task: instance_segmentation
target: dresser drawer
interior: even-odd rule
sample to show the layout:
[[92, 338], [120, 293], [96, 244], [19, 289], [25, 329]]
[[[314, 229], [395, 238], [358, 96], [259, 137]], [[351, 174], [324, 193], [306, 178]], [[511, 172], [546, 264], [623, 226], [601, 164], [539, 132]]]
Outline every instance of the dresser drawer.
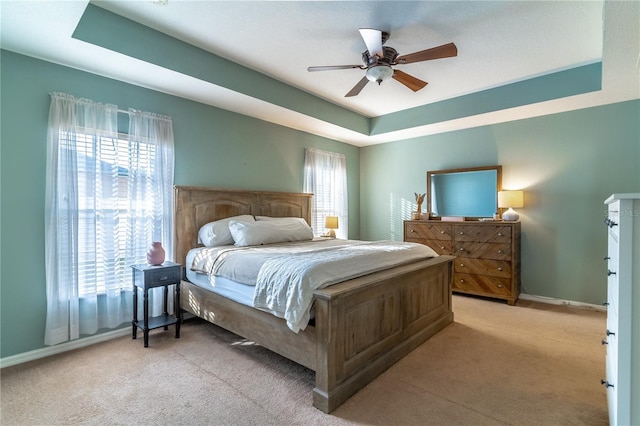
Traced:
[[451, 240], [453, 229], [451, 225], [447, 224], [422, 223], [418, 222], [405, 222], [405, 226], [404, 230], [405, 234], [405, 240], [412, 238], [421, 238], [429, 240]]
[[478, 275], [458, 273], [454, 273], [453, 289], [459, 291], [468, 292], [481, 295], [492, 296], [500, 295], [501, 296], [511, 296], [512, 290], [511, 280], [507, 278], [496, 277], [484, 275]]
[[493, 225], [473, 226], [457, 225], [454, 228], [454, 238], [456, 242], [459, 241], [483, 242], [511, 244], [511, 228], [507, 226]]
[[409, 242], [413, 242], [425, 245], [433, 249], [437, 253], [443, 255], [452, 255], [452, 245], [451, 241], [445, 240], [432, 240], [420, 238], [405, 238], [405, 241]]
[[454, 268], [455, 272], [467, 274], [473, 274], [488, 275], [496, 277], [500, 277], [510, 279], [512, 275], [512, 269], [511, 262], [507, 261], [491, 260], [484, 260], [480, 259], [457, 257], [454, 263]]
[[472, 258], [479, 258], [495, 260], [511, 260], [511, 244], [505, 244], [484, 243], [470, 242], [456, 242], [454, 246], [454, 255], [461, 257]]

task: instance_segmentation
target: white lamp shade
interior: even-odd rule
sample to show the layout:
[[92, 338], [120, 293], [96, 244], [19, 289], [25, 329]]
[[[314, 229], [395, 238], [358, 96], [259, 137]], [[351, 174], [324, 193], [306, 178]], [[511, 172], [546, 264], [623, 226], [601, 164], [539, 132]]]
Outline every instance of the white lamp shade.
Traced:
[[517, 221], [519, 218], [519, 214], [513, 210], [514, 207], [518, 208], [523, 207], [523, 191], [516, 190], [514, 191], [498, 191], [498, 208], [507, 208], [509, 209], [502, 214], [502, 219], [508, 221]]
[[498, 208], [518, 208], [523, 207], [523, 191], [516, 190], [512, 191], [498, 191]]

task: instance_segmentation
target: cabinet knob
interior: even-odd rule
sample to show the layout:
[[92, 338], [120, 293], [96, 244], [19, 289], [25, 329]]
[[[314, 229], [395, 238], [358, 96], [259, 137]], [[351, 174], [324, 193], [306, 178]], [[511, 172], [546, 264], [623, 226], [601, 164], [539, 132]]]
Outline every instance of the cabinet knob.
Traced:
[[465, 283], [465, 280], [464, 279], [460, 279], [460, 283]]
[[410, 233], [414, 233], [416, 231], [414, 229], [410, 229]]
[[616, 275], [616, 272], [609, 270], [607, 270], [607, 276]]
[[464, 235], [464, 232], [462, 231], [459, 232], [460, 235]]
[[613, 332], [607, 329], [606, 331], [606, 335], [608, 336], [612, 335], [615, 336], [615, 332]]
[[441, 234], [445, 234], [445, 231], [443, 230], [442, 229]]
[[499, 236], [497, 237], [501, 237], [504, 235], [501, 233], [496, 234]]
[[464, 252], [465, 250], [462, 246], [459, 250], [459, 251]]
[[500, 283], [497, 287], [501, 289], [505, 287], [501, 284]]
[[502, 267], [498, 267], [497, 270], [501, 272], [503, 271], [503, 268]]
[[609, 304], [609, 302], [604, 302], [603, 301], [602, 306], [608, 306]]
[[460, 267], [465, 267], [465, 264], [464, 263], [460, 263]]
[[503, 254], [503, 250], [498, 250], [497, 253], [499, 254]]
[[441, 250], [445, 250], [445, 247], [444, 246], [440, 246]]
[[607, 261], [605, 260], [610, 260], [610, 257], [609, 256], [605, 256], [603, 259], [603, 260]]
[[607, 388], [612, 387], [613, 389], [614, 385], [603, 379], [601, 379], [601, 384], [605, 386]]
[[602, 345], [607, 345], [608, 343], [606, 340], [602, 339], [601, 342]]

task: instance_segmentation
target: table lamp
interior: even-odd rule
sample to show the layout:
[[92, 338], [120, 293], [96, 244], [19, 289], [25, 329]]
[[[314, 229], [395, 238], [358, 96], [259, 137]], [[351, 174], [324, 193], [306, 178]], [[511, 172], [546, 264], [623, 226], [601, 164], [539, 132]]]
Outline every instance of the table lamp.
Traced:
[[498, 208], [507, 208], [509, 209], [502, 214], [502, 219], [506, 221], [517, 221], [519, 218], [519, 214], [512, 208], [519, 208], [523, 207], [523, 191], [517, 190], [510, 191], [498, 191]]
[[325, 228], [330, 230], [327, 234], [330, 238], [336, 238], [335, 229], [339, 228], [338, 227], [338, 217], [336, 216], [326, 216], [325, 219]]

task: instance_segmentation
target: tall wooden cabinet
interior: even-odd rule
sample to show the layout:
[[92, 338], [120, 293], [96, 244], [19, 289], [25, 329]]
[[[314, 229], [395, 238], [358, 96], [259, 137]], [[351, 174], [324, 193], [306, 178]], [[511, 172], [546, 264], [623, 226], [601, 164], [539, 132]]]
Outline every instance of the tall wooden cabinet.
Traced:
[[608, 212], [605, 222], [608, 230], [608, 253], [605, 259], [607, 263], [607, 316], [606, 335], [602, 342], [606, 345], [606, 380], [601, 381], [606, 385], [610, 425], [640, 425], [640, 192], [631, 194], [614, 194], [605, 201]]
[[520, 292], [520, 222], [483, 222], [479, 221], [451, 222], [432, 220], [404, 221], [404, 240], [424, 244], [434, 249], [437, 253], [456, 256], [454, 271], [453, 291], [457, 292], [503, 299], [511, 305], [515, 303]]

